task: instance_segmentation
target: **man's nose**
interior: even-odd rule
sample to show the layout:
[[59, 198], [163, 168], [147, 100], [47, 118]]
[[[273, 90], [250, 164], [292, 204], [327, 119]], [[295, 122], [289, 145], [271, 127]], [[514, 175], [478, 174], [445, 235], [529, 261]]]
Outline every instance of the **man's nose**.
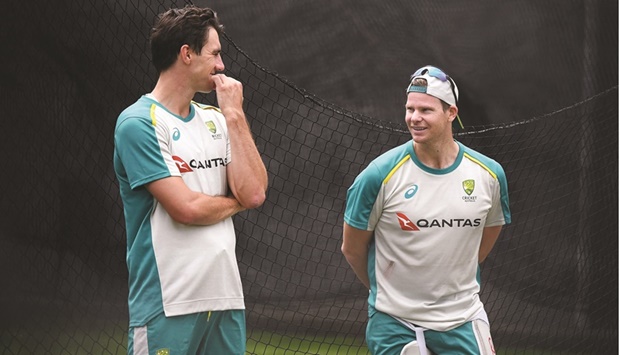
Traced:
[[222, 56], [218, 56], [217, 63], [216, 61], [215, 69], [219, 72], [223, 72], [225, 70], [225, 66], [221, 57]]
[[411, 121], [415, 122], [419, 122], [421, 119], [422, 118], [420, 114], [419, 115], [419, 111], [416, 110], [412, 112], [411, 117]]

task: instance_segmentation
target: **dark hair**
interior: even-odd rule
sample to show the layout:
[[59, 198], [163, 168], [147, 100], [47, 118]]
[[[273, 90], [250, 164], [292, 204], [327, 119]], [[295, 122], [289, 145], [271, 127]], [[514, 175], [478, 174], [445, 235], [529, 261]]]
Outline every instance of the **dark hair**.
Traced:
[[214, 28], [220, 35], [223, 31], [223, 27], [220, 23], [216, 13], [211, 8], [201, 8], [193, 5], [189, 5], [183, 8], [171, 9], [159, 15], [157, 20], [151, 32], [150, 41], [152, 61], [158, 73], [170, 68], [176, 60], [181, 47], [186, 44], [196, 53], [200, 53], [205, 44], [206, 36], [206, 32], [208, 28]]
[[[412, 85], [422, 87], [427, 87], [428, 85], [428, 83], [426, 79], [422, 78], [415, 78], [411, 84]], [[449, 109], [451, 105], [440, 99], [439, 99], [442, 105], [442, 107], [444, 112], [448, 110]]]

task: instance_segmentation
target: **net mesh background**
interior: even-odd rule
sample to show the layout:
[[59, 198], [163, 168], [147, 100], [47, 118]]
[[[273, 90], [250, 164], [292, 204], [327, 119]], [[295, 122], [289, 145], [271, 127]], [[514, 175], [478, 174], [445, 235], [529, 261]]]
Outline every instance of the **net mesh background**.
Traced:
[[[618, 46], [618, 3], [613, 1], [556, 1], [508, 3], [484, 1], [410, 2], [333, 1], [320, 8], [299, 1], [296, 11], [317, 22], [313, 40], [297, 31], [290, 7], [276, 7], [260, 20], [241, 5], [195, 2], [215, 8], [223, 18], [227, 33], [222, 39], [226, 73], [243, 82], [246, 114], [269, 174], [268, 198], [262, 207], [235, 216], [238, 258], [247, 302], [248, 354], [365, 354], [366, 293], [339, 251], [346, 191], [358, 173], [376, 156], [412, 138], [403, 123], [404, 88], [412, 67], [407, 58], [418, 55], [422, 65], [442, 60], [460, 77], [461, 115], [468, 127], [456, 139], [502, 163], [508, 178], [513, 223], [505, 228], [493, 252], [482, 266], [482, 298], [490, 318], [496, 349], [503, 354], [610, 354], [618, 352]], [[1, 175], [0, 272], [4, 292], [0, 293], [0, 352], [4, 354], [114, 354], [126, 352], [128, 319], [123, 208], [112, 166], [114, 124], [119, 112], [153, 87], [157, 75], [149, 62], [148, 33], [156, 14], [183, 1], [73, 1], [9, 3], [0, 37], [3, 48], [0, 76], [4, 169]], [[383, 63], [365, 63], [355, 39], [360, 36], [370, 42], [388, 41], [394, 49]], [[273, 21], [286, 21], [287, 31], [274, 33], [273, 46], [255, 49], [256, 60], [239, 45], [272, 28]], [[271, 63], [285, 73], [299, 72], [297, 83], [265, 67]], [[226, 23], [226, 17], [251, 23], [244, 29]], [[216, 105], [214, 95], [197, 95], [197, 101]], [[321, 63], [324, 52], [338, 67]], [[301, 68], [304, 50], [312, 59]], [[381, 86], [383, 81], [399, 83], [397, 88]], [[327, 46], [322, 39], [333, 35]]]

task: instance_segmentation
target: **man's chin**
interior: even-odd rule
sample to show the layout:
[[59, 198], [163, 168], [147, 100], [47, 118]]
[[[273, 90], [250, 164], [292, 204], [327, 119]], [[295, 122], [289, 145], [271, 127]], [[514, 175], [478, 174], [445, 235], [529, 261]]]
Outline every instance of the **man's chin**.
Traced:
[[213, 90], [214, 92], [213, 87], [210, 87], [206, 88], [200, 89], [196, 92], [203, 94], [208, 94], [212, 92]]
[[426, 136], [425, 131], [416, 131], [412, 129], [410, 129], [410, 133], [412, 137], [416, 142], [424, 140]]

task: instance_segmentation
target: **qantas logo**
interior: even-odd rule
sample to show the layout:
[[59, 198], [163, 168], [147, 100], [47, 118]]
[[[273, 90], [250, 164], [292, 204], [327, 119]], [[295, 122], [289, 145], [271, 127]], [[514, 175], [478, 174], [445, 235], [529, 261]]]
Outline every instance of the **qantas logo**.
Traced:
[[181, 173], [193, 172], [195, 168], [198, 170], [203, 169], [207, 169], [221, 167], [225, 166], [227, 164], [226, 159], [220, 158], [211, 159], [205, 160], [199, 160], [193, 159], [189, 161], [189, 163], [186, 162], [181, 158], [177, 156], [172, 157]]
[[481, 223], [481, 219], [478, 218], [473, 220], [469, 219], [434, 219], [430, 220], [426, 219], [420, 219], [415, 222], [411, 221], [404, 213], [398, 212], [397, 211], [396, 216], [402, 230], [407, 231], [420, 231], [420, 228], [453, 228], [478, 227]]
[[419, 231], [419, 229], [405, 214], [397, 212], [396, 214], [400, 225], [402, 230], [409, 231]]
[[191, 168], [184, 160], [177, 156], [174, 156], [172, 157], [176, 164], [180, 172], [183, 173], [191, 172], [193, 171]]

